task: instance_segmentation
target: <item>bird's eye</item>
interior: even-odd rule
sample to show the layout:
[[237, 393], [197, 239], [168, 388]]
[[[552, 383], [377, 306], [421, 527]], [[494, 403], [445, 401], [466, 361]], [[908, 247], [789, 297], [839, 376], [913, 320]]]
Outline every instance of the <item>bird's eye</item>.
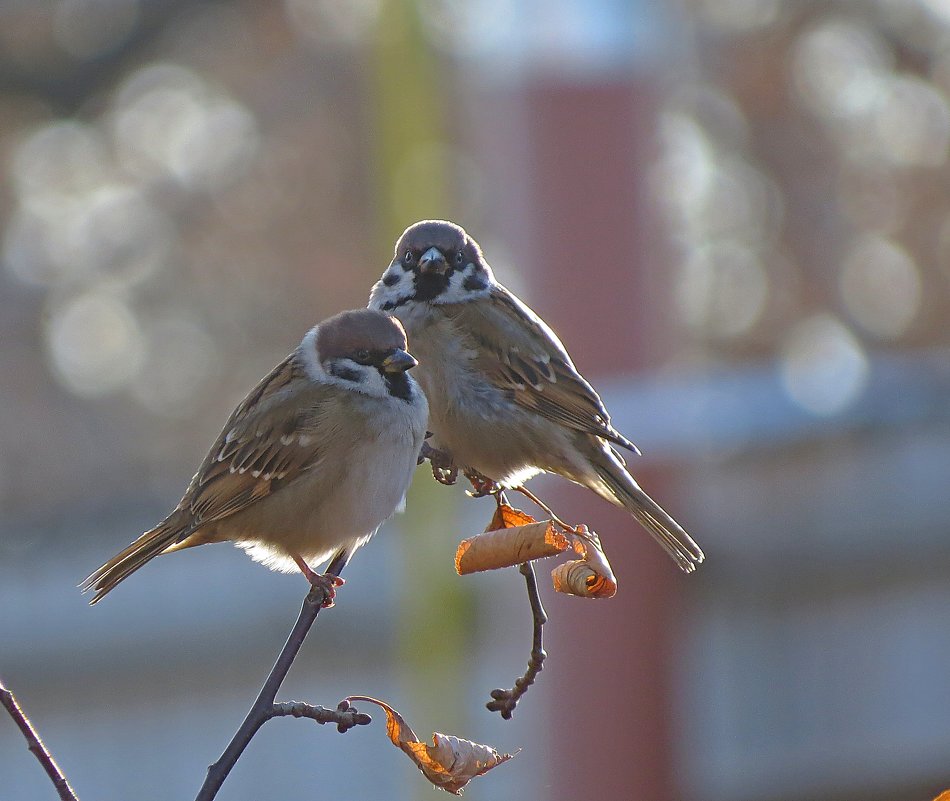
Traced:
[[413, 260], [413, 254], [411, 250], [407, 250], [404, 256], [404, 262], [407, 264], [411, 264]]
[[460, 265], [463, 263], [464, 258], [464, 254], [462, 250], [459, 250], [456, 254], [456, 263]]
[[364, 348], [356, 351], [356, 360], [362, 363], [368, 362], [370, 358], [370, 354], [369, 350]]

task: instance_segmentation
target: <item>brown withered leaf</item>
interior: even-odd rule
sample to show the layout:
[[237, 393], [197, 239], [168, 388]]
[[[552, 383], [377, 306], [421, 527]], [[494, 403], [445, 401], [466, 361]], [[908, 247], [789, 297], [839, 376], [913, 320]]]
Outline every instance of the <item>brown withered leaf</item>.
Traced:
[[938, 795], [933, 801], [950, 801], [950, 790], [945, 790]]
[[559, 554], [571, 546], [569, 540], [554, 528], [550, 521], [537, 521], [530, 515], [505, 503], [497, 506], [494, 515], [483, 533], [464, 540], [458, 546], [455, 561], [457, 573], [461, 575], [513, 566], [529, 561]]
[[570, 547], [570, 542], [565, 535], [557, 531], [548, 520], [521, 525], [490, 530], [461, 542], [457, 549], [455, 561], [456, 571], [461, 575], [513, 566], [529, 561], [559, 554]]
[[469, 781], [513, 757], [513, 754], [499, 754], [494, 748], [457, 737], [434, 732], [432, 745], [421, 741], [399, 713], [386, 703], [372, 697], [356, 695], [346, 698], [350, 702], [363, 701], [379, 705], [387, 714], [387, 733], [392, 743], [406, 753], [431, 783], [439, 788], [458, 795]]
[[491, 531], [506, 528], [511, 528], [525, 525], [536, 522], [535, 518], [521, 510], [512, 507], [506, 503], [502, 503], [497, 506], [492, 519], [485, 531]]
[[573, 541], [574, 549], [584, 558], [560, 564], [552, 570], [552, 580], [555, 591], [581, 597], [596, 598], [611, 598], [617, 593], [617, 581], [607, 560], [597, 534], [583, 525], [577, 527], [578, 534]]

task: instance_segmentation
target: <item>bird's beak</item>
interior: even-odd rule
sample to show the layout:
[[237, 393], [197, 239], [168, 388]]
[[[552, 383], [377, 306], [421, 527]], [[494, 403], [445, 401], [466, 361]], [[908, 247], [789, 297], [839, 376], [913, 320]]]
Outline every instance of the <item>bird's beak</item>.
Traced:
[[442, 252], [437, 248], [433, 246], [423, 253], [419, 260], [418, 264], [420, 272], [424, 274], [431, 273], [444, 274], [449, 267]]
[[402, 373], [418, 365], [418, 361], [409, 353], [402, 349], [397, 349], [382, 361], [382, 368], [388, 373]]

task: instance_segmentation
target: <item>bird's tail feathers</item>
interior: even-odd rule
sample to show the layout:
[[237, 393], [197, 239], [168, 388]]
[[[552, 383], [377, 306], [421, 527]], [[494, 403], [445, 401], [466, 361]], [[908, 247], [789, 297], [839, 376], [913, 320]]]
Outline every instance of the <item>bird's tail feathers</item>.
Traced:
[[79, 585], [82, 592], [93, 590], [95, 594], [91, 600], [90, 605], [96, 604], [118, 584], [153, 558], [172, 548], [191, 532], [181, 526], [174, 514], [154, 528], [144, 533], [128, 546], [96, 570]]
[[592, 488], [608, 500], [630, 512], [672, 558], [684, 572], [692, 572], [705, 558], [702, 550], [684, 529], [658, 504], [650, 497], [622, 467], [611, 460], [594, 466], [599, 480]]

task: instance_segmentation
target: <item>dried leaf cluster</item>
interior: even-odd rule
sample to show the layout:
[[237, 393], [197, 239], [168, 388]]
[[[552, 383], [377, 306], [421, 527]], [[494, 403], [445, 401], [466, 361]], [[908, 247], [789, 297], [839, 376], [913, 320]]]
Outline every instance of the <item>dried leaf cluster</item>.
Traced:
[[605, 554], [598, 535], [583, 525], [575, 527], [564, 524], [553, 515], [551, 520], [538, 521], [530, 515], [505, 503], [499, 503], [491, 521], [484, 532], [461, 542], [456, 552], [456, 570], [461, 575], [513, 566], [563, 553], [572, 548], [581, 558], [560, 564], [552, 570], [552, 582], [556, 592], [589, 598], [609, 598], [616, 594], [617, 582]]

